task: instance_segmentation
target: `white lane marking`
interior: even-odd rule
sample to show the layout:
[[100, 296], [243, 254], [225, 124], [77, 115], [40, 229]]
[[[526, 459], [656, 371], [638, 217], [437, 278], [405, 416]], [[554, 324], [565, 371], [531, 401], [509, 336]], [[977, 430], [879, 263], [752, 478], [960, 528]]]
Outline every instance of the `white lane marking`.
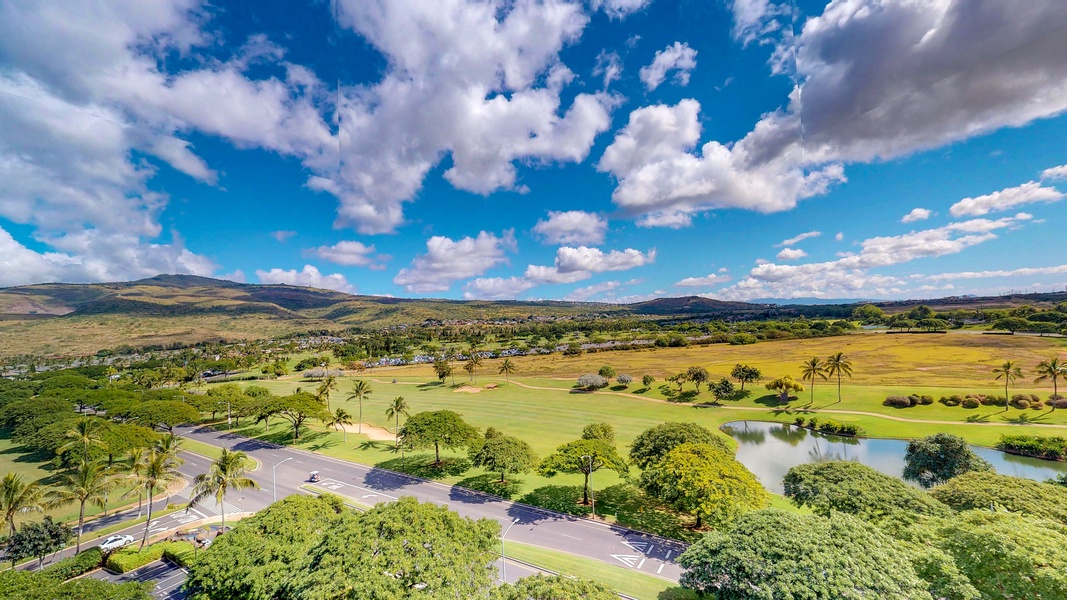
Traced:
[[636, 567], [636, 569], [640, 570], [645, 562], [646, 560], [646, 558], [642, 557], [640, 561]]
[[641, 557], [633, 555], [614, 555], [614, 553], [611, 557], [616, 559], [628, 566], [632, 568], [636, 565], [638, 561]]
[[656, 572], [658, 573], [656, 574], [660, 574], [665, 566], [665, 563], [661, 563], [659, 567]]
[[581, 541], [581, 538], [580, 538], [566, 534], [560, 534], [566, 537], [577, 540]]
[[665, 558], [665, 560], [669, 560], [671, 555], [673, 552], [673, 550], [669, 550], [666, 555]]
[[651, 544], [647, 542], [633, 542], [623, 541], [622, 543], [628, 546], [634, 550], [640, 552], [647, 554], [650, 550]]

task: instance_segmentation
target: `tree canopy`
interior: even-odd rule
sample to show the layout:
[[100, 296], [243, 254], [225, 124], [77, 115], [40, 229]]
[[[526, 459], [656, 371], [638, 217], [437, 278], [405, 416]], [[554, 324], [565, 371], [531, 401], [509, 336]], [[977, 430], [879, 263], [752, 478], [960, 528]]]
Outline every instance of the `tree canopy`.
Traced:
[[470, 447], [470, 458], [473, 464], [484, 468], [489, 471], [500, 473], [500, 481], [504, 483], [506, 474], [516, 474], [528, 472], [538, 464], [538, 458], [530, 445], [520, 439], [510, 436], [501, 434], [491, 427], [486, 432], [483, 441]]
[[908, 485], [896, 478], [854, 461], [829, 461], [799, 465], [790, 469], [784, 479], [784, 494], [798, 506], [811, 508], [816, 514], [827, 516], [833, 511], [848, 513], [870, 522], [876, 522], [886, 518], [901, 519], [910, 519], [917, 515], [946, 516], [952, 514], [950, 509], [927, 494]]
[[539, 574], [519, 579], [515, 584], [507, 584], [496, 587], [489, 596], [490, 600], [560, 600], [580, 598], [584, 600], [616, 600], [620, 597], [609, 588], [598, 582], [585, 579], [572, 578], [560, 575], [548, 576]]
[[962, 438], [946, 433], [940, 433], [909, 442], [905, 451], [903, 477], [928, 488], [970, 471], [989, 471], [993, 468], [988, 462], [976, 455]]
[[989, 510], [991, 506], [1023, 514], [1027, 514], [1055, 520], [1067, 525], [1067, 487], [999, 474], [991, 471], [975, 471], [958, 476], [931, 490], [930, 494], [939, 501], [958, 511], [976, 510]]
[[200, 420], [200, 414], [198, 410], [189, 404], [181, 401], [173, 400], [159, 400], [145, 402], [132, 411], [130, 417], [148, 428], [164, 428], [173, 433], [174, 427], [187, 424], [194, 423]]
[[8, 570], [0, 573], [0, 600], [150, 600], [154, 582], [127, 582], [118, 584], [86, 577], [72, 580], [67, 582], [58, 581], [46, 574], [33, 572]]
[[619, 454], [613, 445], [601, 439], [581, 439], [576, 441], [564, 444], [558, 447], [555, 452], [544, 459], [538, 468], [539, 473], [548, 477], [552, 477], [561, 472], [566, 473], [581, 473], [586, 477], [583, 492], [583, 504], [589, 504], [589, 478], [590, 474], [605, 467], [624, 476], [628, 471], [628, 466], [626, 462]]
[[477, 440], [478, 430], [465, 422], [459, 414], [453, 411], [443, 410], [417, 413], [408, 418], [400, 432], [400, 440], [407, 446], [414, 449], [434, 447], [436, 464], [441, 464], [440, 450], [442, 446], [447, 449], [464, 448], [468, 447]]
[[717, 447], [724, 452], [732, 455], [733, 451], [724, 439], [707, 428], [691, 422], [666, 422], [647, 429], [638, 435], [633, 441], [629, 455], [631, 462], [639, 468], [644, 469], [662, 458], [677, 446], [687, 443], [709, 444]]

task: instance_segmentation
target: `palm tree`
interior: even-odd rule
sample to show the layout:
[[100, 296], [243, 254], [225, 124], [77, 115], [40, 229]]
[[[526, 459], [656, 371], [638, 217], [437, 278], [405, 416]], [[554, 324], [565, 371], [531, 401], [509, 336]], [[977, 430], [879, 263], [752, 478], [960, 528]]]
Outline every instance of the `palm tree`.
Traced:
[[3, 513], [5, 522], [9, 527], [11, 536], [16, 532], [14, 520], [15, 516], [20, 513], [42, 510], [42, 496], [45, 489], [36, 482], [25, 483], [21, 476], [15, 473], [8, 473], [0, 482], [0, 509]]
[[506, 358], [501, 365], [498, 372], [505, 374], [506, 381], [510, 382], [509, 376], [515, 372], [516, 368], [514, 364], [510, 359], [511, 358]]
[[91, 446], [102, 447], [106, 445], [100, 437], [107, 423], [102, 419], [94, 417], [83, 417], [76, 422], [75, 426], [66, 432], [64, 436], [68, 441], [56, 449], [56, 454], [61, 455], [79, 447], [82, 451], [81, 459], [83, 462], [89, 460], [89, 450]]
[[339, 428], [343, 431], [344, 441], [346, 444], [347, 440], [347, 429], [342, 426], [353, 424], [352, 417], [349, 413], [342, 408], [338, 408], [335, 412], [330, 414], [323, 422], [325, 426], [337, 429]]
[[[1039, 375], [1035, 380], [1035, 384], [1050, 379], [1051, 379], [1054, 387], [1054, 391], [1053, 396], [1058, 396], [1058, 379], [1061, 377], [1067, 379], [1067, 365], [1060, 362], [1058, 357], [1054, 357], [1047, 360], [1041, 361], [1036, 367], [1035, 372]], [[1053, 402], [1053, 409], [1055, 409], [1055, 402]]]
[[325, 401], [328, 411], [330, 408], [330, 403], [329, 405], [330, 396], [333, 391], [337, 391], [338, 387], [338, 383], [337, 378], [333, 375], [328, 375], [319, 386], [316, 392], [316, 397], [321, 401]]
[[143, 497], [140, 481], [144, 470], [148, 452], [148, 449], [141, 447], [135, 447], [130, 449], [124, 458], [117, 464], [122, 478], [134, 481], [135, 485], [127, 494], [136, 490], [138, 495], [138, 519], [141, 515]]
[[841, 403], [841, 376], [844, 374], [851, 378], [853, 373], [852, 364], [843, 353], [838, 352], [828, 357], [824, 367], [828, 376], [836, 376], [838, 385], [838, 403]]
[[482, 358], [476, 353], [472, 352], [468, 360], [464, 366], [464, 369], [469, 373], [470, 379], [473, 383], [477, 368], [482, 364]]
[[140, 547], [143, 548], [147, 540], [153, 506], [152, 495], [160, 486], [167, 487], [169, 483], [179, 480], [181, 476], [178, 470], [182, 460], [172, 453], [159, 451], [159, 448], [152, 448], [143, 455], [143, 461], [136, 475], [138, 487], [144, 489], [147, 500], [147, 518], [144, 532]]
[[362, 401], [373, 392], [368, 382], [364, 380], [356, 380], [353, 385], [353, 393], [347, 398], [348, 402], [354, 398], [358, 400], [359, 409], [358, 422], [358, 433], [361, 433], [362, 419]]
[[818, 357], [813, 357], [802, 364], [802, 380], [811, 380], [811, 397], [809, 404], [813, 403], [814, 390], [816, 378], [827, 379], [826, 367]]
[[386, 417], [395, 419], [396, 448], [399, 448], [399, 418], [403, 415], [406, 419], [409, 415], [408, 410], [409, 407], [404, 398], [398, 395], [387, 408]]
[[77, 467], [60, 475], [58, 484], [47, 492], [48, 507], [59, 507], [74, 503], [79, 503], [79, 511], [78, 526], [76, 536], [76, 553], [80, 552], [80, 543], [84, 522], [86, 505], [91, 504], [104, 508], [107, 493], [115, 484], [115, 478], [109, 473], [105, 463], [98, 461], [82, 461]]
[[458, 355], [454, 348], [448, 348], [444, 354], [444, 358], [448, 361], [450, 368], [450, 373], [452, 381], [452, 386], [455, 387], [454, 372], [454, 362]]
[[225, 532], [225, 496], [229, 490], [259, 489], [259, 485], [246, 475], [252, 467], [252, 463], [244, 452], [222, 449], [221, 454], [211, 465], [208, 472], [196, 476], [192, 491], [193, 495], [186, 510], [189, 510], [209, 497], [214, 497], [220, 508], [221, 514], [221, 530]]
[[[159, 452], [170, 455], [178, 466], [184, 465], [185, 460], [178, 455], [185, 449], [182, 447], [183, 438], [170, 434], [166, 434], [157, 441], [156, 448]], [[167, 504], [170, 503], [171, 496], [168, 488], [167, 493]]]
[[1008, 393], [1009, 384], [1022, 377], [1022, 370], [1012, 361], [1008, 360], [1003, 363], [1001, 367], [994, 368], [992, 373], [996, 375], [996, 380], [1004, 379], [1005, 387], [1005, 398], [1008, 398]]

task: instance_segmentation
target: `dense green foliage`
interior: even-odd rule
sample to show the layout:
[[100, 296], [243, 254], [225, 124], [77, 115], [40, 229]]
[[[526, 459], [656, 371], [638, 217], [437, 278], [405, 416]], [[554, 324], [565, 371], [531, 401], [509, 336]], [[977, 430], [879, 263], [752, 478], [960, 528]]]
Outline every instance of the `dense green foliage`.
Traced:
[[132, 546], [126, 547], [112, 553], [107, 557], [105, 565], [108, 570], [118, 573], [127, 573], [160, 559], [168, 552], [183, 553], [191, 548], [191, 542], [159, 542], [140, 550]]
[[142, 583], [130, 582], [119, 584], [88, 578], [78, 579], [64, 583], [47, 575], [24, 571], [5, 571], [0, 574], [0, 600], [151, 600], [150, 592], [154, 584], [152, 582]]
[[582, 439], [559, 446], [554, 453], [545, 458], [538, 467], [538, 473], [551, 478], [558, 473], [582, 473], [586, 481], [583, 488], [583, 504], [589, 504], [590, 475], [600, 469], [605, 467], [622, 475], [628, 474], [628, 464], [618, 453], [614, 445], [602, 439]]
[[564, 600], [581, 598], [583, 600], [616, 600], [620, 597], [610, 589], [597, 582], [558, 575], [554, 576], [535, 575], [520, 579], [514, 584], [501, 585], [492, 590], [489, 596], [490, 600]]
[[39, 566], [43, 561], [44, 557], [63, 548], [73, 537], [73, 532], [70, 527], [54, 522], [50, 516], [46, 516], [43, 521], [26, 523], [5, 541], [6, 558], [14, 562], [28, 558], [37, 558]]
[[494, 428], [489, 428], [485, 433], [483, 440], [472, 445], [470, 449], [470, 458], [473, 465], [482, 467], [491, 472], [500, 472], [500, 482], [504, 482], [506, 474], [518, 474], [528, 472], [538, 465], [539, 459], [529, 444], [517, 438], [499, 433]]
[[913, 567], [903, 555], [901, 543], [851, 515], [833, 514], [828, 518], [815, 515], [798, 515], [775, 509], [766, 509], [745, 514], [728, 531], [708, 533], [679, 557], [679, 562], [686, 570], [681, 579], [683, 586], [717, 598], [774, 600], [783, 598], [798, 599], [884, 598], [930, 600], [927, 584], [918, 577]]
[[723, 437], [716, 434], [710, 430], [695, 423], [689, 422], [667, 422], [650, 428], [639, 434], [632, 443], [629, 455], [630, 461], [639, 468], [644, 469], [661, 459], [677, 446], [687, 443], [708, 444], [717, 447], [725, 453], [732, 454], [732, 450]]
[[1002, 435], [997, 447], [1002, 450], [1010, 452], [1052, 460], [1062, 460], [1067, 457], [1067, 438], [1056, 436], [1006, 435]]
[[784, 479], [784, 494], [798, 506], [806, 506], [822, 516], [828, 516], [834, 511], [851, 514], [869, 522], [876, 522], [885, 519], [909, 520], [919, 516], [947, 516], [951, 514], [951, 510], [927, 494], [908, 485], [896, 478], [883, 474], [872, 468], [853, 461], [830, 461], [799, 465], [790, 469]]
[[102, 566], [103, 552], [97, 547], [93, 547], [75, 555], [63, 559], [39, 571], [59, 581], [65, 581], [78, 576]]
[[903, 473], [905, 479], [912, 480], [927, 488], [946, 481], [961, 474], [973, 471], [989, 471], [993, 469], [988, 462], [976, 455], [962, 438], [946, 433], [939, 433], [932, 436], [910, 441], [907, 446], [904, 459], [906, 464]]
[[988, 471], [965, 473], [931, 490], [931, 495], [941, 502], [959, 511], [974, 510], [989, 510], [991, 506], [1018, 513], [1056, 520], [1067, 525], [1067, 488], [1061, 486], [998, 474]]
[[417, 413], [408, 418], [400, 432], [401, 443], [410, 448], [417, 449], [434, 447], [436, 459], [435, 464], [441, 464], [440, 449], [443, 447], [448, 449], [467, 448], [477, 441], [478, 430], [465, 422], [459, 414], [452, 411], [442, 410]]

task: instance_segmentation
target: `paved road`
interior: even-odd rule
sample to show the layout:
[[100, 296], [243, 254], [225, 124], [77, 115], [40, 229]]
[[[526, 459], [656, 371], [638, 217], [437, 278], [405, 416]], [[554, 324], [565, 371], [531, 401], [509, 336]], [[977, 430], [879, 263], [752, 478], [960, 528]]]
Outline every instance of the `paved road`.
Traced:
[[[401, 496], [412, 496], [446, 506], [466, 517], [496, 519], [504, 530], [514, 522], [506, 539], [571, 553], [674, 581], [680, 577], [682, 570], [674, 560], [686, 548], [684, 544], [626, 529], [550, 512], [440, 483], [422, 480], [391, 471], [357, 464], [300, 450], [291, 449], [205, 427], [187, 427], [176, 430], [177, 434], [205, 443], [243, 451], [261, 462], [260, 470], [250, 475], [262, 486], [261, 490], [244, 492], [243, 500], [231, 499], [233, 503], [242, 503], [247, 511], [258, 511], [271, 503], [275, 493], [271, 470], [277, 471], [277, 498], [297, 493], [307, 493], [299, 486], [306, 485], [309, 471], [318, 470], [322, 479], [319, 487], [366, 504], [391, 501]], [[510, 565], [507, 578], [512, 579]]]
[[114, 574], [102, 569], [91, 573], [90, 577], [115, 583], [124, 583], [133, 581], [142, 582], [155, 581], [156, 584], [152, 591], [152, 597], [161, 600], [183, 600], [188, 597], [187, 593], [180, 588], [188, 576], [185, 570], [166, 560], [160, 560], [125, 574]]

